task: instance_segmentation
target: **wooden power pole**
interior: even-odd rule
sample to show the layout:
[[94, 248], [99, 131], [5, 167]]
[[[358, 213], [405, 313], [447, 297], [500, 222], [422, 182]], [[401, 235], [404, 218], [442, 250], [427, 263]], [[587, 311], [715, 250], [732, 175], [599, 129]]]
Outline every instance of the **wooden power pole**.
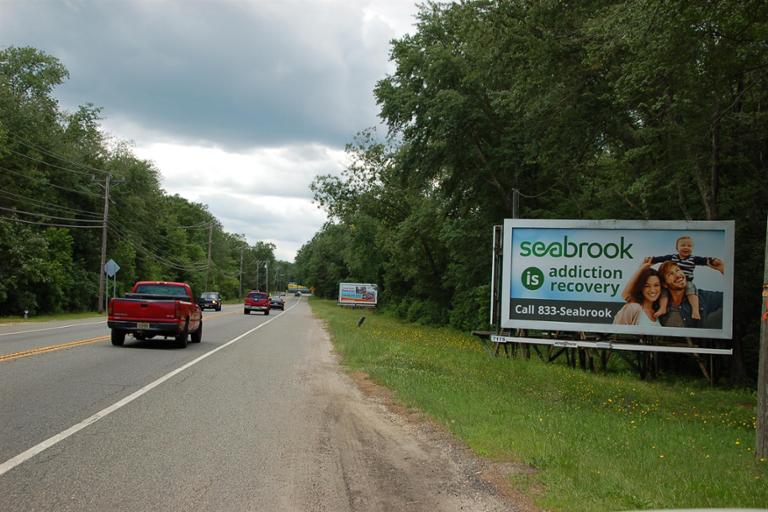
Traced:
[[757, 414], [756, 445], [755, 454], [758, 459], [768, 459], [768, 218], [766, 224], [766, 245], [764, 261], [764, 276], [763, 280], [760, 339], [757, 396]]
[[100, 314], [104, 312], [105, 277], [105, 270], [104, 268], [106, 260], [107, 236], [110, 186], [111, 174], [107, 174], [105, 181], [105, 194], [102, 231], [102, 241], [100, 262], [99, 271], [98, 304], [97, 309]]
[[205, 288], [206, 292], [209, 288], [209, 278], [211, 263], [212, 234], [213, 228], [213, 224], [212, 221], [209, 225], [208, 247], [207, 266], [206, 271]]
[[243, 251], [244, 249], [245, 248], [241, 247], [240, 256], [240, 272], [239, 274], [240, 278], [239, 293], [239, 297], [243, 297], [242, 290], [243, 266]]

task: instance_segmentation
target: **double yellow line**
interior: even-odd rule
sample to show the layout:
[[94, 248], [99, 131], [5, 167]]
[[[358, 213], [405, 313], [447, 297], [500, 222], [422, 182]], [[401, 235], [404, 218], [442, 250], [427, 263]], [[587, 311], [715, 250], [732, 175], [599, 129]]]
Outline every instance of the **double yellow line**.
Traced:
[[[48, 346], [22, 351], [1, 355], [0, 356], [0, 362], [13, 360], [41, 354], [65, 349], [83, 345], [91, 344], [110, 339], [110, 335], [106, 335], [97, 337]], [[214, 318], [233, 315], [238, 313], [238, 311], [232, 312], [218, 313], [211, 315], [209, 315], [205, 318]]]
[[95, 343], [109, 339], [109, 335], [103, 336], [53, 345], [2, 355], [0, 355], [0, 362], [18, 359], [35, 355], [69, 348], [77, 346]]

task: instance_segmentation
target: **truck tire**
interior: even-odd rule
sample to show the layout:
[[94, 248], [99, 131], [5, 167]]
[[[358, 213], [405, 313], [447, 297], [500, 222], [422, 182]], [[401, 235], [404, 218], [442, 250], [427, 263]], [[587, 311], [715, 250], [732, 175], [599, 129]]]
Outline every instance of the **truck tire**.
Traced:
[[194, 343], [199, 343], [202, 341], [203, 327], [203, 323], [201, 319], [198, 329], [191, 334], [191, 342]]
[[115, 346], [123, 346], [124, 344], [126, 333], [127, 332], [115, 329], [111, 329], [111, 343]]
[[269, 315], [270, 314], [270, 310], [268, 309], [266, 310], [265, 310], [264, 314], [267, 315]]
[[189, 319], [187, 319], [182, 333], [175, 335], [175, 346], [178, 348], [186, 348], [187, 346], [189, 334], [188, 330], [189, 326]]
[[250, 313], [248, 309], [244, 309], [244, 313], [245, 315], [249, 315], [249, 313]]

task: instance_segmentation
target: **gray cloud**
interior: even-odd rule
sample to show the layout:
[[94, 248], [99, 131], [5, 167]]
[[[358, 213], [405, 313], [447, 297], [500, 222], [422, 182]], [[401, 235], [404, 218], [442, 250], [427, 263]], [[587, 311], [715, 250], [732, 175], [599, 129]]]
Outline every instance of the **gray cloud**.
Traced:
[[134, 140], [136, 155], [152, 161], [161, 172], [163, 187], [170, 193], [207, 204], [227, 231], [245, 234], [249, 241], [274, 241], [278, 258], [289, 259], [322, 225], [326, 216], [311, 203], [310, 183], [317, 174], [338, 173], [344, 165], [342, 148], [359, 131], [378, 123], [377, 108], [371, 92], [376, 82], [392, 70], [388, 61], [389, 41], [412, 29], [414, 0], [0, 0], [0, 46], [32, 46], [55, 56], [69, 69], [71, 78], [54, 92], [64, 108], [71, 109], [88, 102], [103, 107], [103, 129], [121, 140]]
[[282, 1], [278, 2], [110, 1], [83, 0], [66, 2], [22, 1], [0, 4], [0, 45], [33, 46], [59, 57], [71, 72], [71, 79], [57, 91], [62, 103], [70, 108], [88, 101], [104, 107], [107, 119], [117, 124], [131, 124], [149, 127], [177, 143], [211, 144], [230, 149], [290, 143], [314, 142], [337, 146], [350, 140], [354, 133], [377, 122], [376, 108], [370, 93], [374, 85], [387, 71], [388, 40], [396, 35], [393, 29], [377, 18], [366, 19], [360, 3], [329, 0], [320, 2]]

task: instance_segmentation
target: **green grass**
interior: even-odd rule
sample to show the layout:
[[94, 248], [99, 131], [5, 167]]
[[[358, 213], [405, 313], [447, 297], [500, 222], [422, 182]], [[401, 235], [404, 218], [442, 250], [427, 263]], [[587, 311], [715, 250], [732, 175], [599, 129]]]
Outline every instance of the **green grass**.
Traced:
[[[663, 508], [768, 507], [768, 462], [754, 459], [756, 395], [750, 390], [711, 389], [704, 381], [678, 382], [646, 382], [631, 374], [594, 374], [532, 359], [528, 360], [489, 357], [473, 336], [453, 330], [408, 324], [384, 314], [341, 309], [333, 301], [309, 300], [314, 312], [327, 322], [335, 347], [347, 368], [366, 372], [373, 380], [393, 390], [401, 404], [421, 409], [456, 435], [480, 455], [496, 461], [524, 462], [538, 469], [533, 475], [511, 477], [513, 486], [531, 495], [538, 505], [549, 510], [588, 511]], [[359, 329], [356, 322], [363, 314], [367, 319]]]
[[24, 320], [23, 316], [12, 316], [0, 317], [0, 324], [15, 323], [21, 323], [42, 322], [58, 320], [72, 320], [103, 316], [106, 318], [106, 315], [101, 315], [97, 312], [80, 312], [76, 313], [66, 313], [32, 316]]

